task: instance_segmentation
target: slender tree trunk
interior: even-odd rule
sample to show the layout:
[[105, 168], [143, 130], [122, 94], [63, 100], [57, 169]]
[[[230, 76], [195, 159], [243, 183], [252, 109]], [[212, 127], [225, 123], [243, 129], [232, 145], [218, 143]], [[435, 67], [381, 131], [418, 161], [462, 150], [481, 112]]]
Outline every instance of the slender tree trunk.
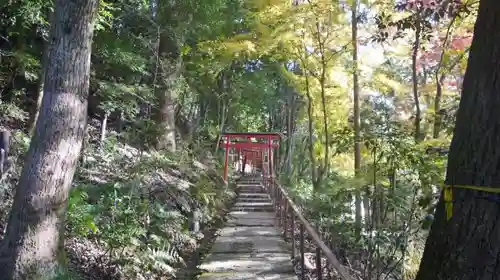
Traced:
[[[357, 39], [358, 27], [357, 12], [358, 0], [354, 0], [352, 8], [352, 39], [353, 51], [352, 55], [354, 68], [353, 71], [353, 78], [354, 120], [355, 143], [354, 144], [354, 164], [355, 176], [358, 177], [360, 172], [361, 164], [361, 148], [360, 121], [359, 80], [358, 57], [358, 43]], [[355, 219], [356, 237], [358, 240], [361, 236], [362, 222], [362, 214], [361, 216], [362, 205], [361, 190], [356, 190], [355, 197]]]
[[321, 168], [321, 172], [319, 172], [317, 180], [318, 180], [318, 186], [322, 182], [324, 177], [328, 175], [329, 171], [330, 153], [330, 140], [329, 142], [330, 137], [328, 127], [328, 114], [326, 104], [326, 84], [325, 86], [326, 80], [326, 68], [327, 66], [323, 55], [322, 60], [323, 64], [322, 68], [322, 72], [320, 81], [321, 85], [321, 99], [323, 115], [323, 132], [325, 135], [325, 152], [323, 162], [323, 167]]
[[89, 83], [91, 47], [93, 32], [93, 21], [97, 13], [98, 0], [56, 0], [52, 27], [43, 101], [38, 120], [17, 189], [9, 218], [5, 237], [0, 247], [0, 274], [4, 280], [38, 279], [52, 279], [60, 263], [65, 259], [63, 252], [64, 221], [68, 197], [82, 143], [87, 117], [87, 103]]
[[[500, 119], [497, 112], [500, 107], [499, 91], [500, 69], [500, 54], [497, 49], [500, 44], [500, 23], [497, 19], [500, 15], [500, 7], [497, 0], [481, 0], [468, 62], [468, 66], [464, 78], [462, 96], [457, 114], [457, 118], [449, 154], [446, 181], [447, 185], [470, 185], [496, 187], [500, 186], [500, 148], [498, 144], [500, 137]], [[500, 279], [500, 214], [496, 195], [465, 189], [453, 188], [453, 215], [450, 221], [446, 220], [443, 198], [439, 201], [436, 211], [435, 220], [431, 228], [426, 244], [417, 280], [449, 280], [468, 279], [481, 280]]]
[[415, 39], [411, 59], [412, 57], [412, 79], [413, 95], [415, 107], [415, 132], [414, 137], [416, 142], [419, 142], [421, 137], [421, 110], [420, 106], [418, 88], [417, 65], [417, 59], [420, 46], [421, 28], [421, 23], [418, 18], [416, 25], [415, 35]]
[[[321, 100], [323, 120], [323, 132], [325, 135], [325, 152], [323, 162], [323, 166], [317, 177], [318, 185], [322, 182], [324, 177], [328, 175], [329, 171], [330, 153], [330, 138], [328, 126], [328, 115], [326, 101], [326, 78], [327, 62], [325, 56], [325, 52], [323, 44], [320, 38], [317, 39], [320, 47], [321, 57], [321, 65], [320, 84]], [[317, 22], [316, 26], [317, 26], [318, 35], [319, 38], [320, 31], [319, 25]]]
[[105, 111], [104, 113], [103, 111], [103, 116], [101, 122], [100, 142], [100, 145], [102, 148], [106, 139], [107, 127], [109, 113]]
[[441, 112], [441, 107], [442, 89], [443, 83], [447, 75], [440, 73], [442, 69], [446, 50], [448, 47], [450, 42], [449, 41], [453, 25], [455, 22], [456, 17], [454, 17], [449, 24], [447, 30], [445, 38], [443, 44], [443, 49], [441, 52], [436, 71], [435, 70], [436, 93], [434, 104], [434, 117], [433, 134], [433, 138], [435, 139], [439, 138], [441, 127], [442, 116]]
[[436, 94], [434, 102], [434, 110], [435, 116], [433, 130], [433, 138], [439, 138], [439, 136], [441, 129], [442, 117], [441, 108], [442, 88], [444, 80], [446, 76], [444, 74], [439, 77], [436, 74]]
[[445, 74], [450, 72], [462, 59], [466, 52], [466, 50], [452, 62], [448, 67], [448, 68], [444, 73], [440, 74], [440, 70], [442, 63], [441, 61], [444, 59], [444, 51], [443, 49], [442, 57], [438, 66], [438, 70], [436, 70], [435, 80], [436, 84], [436, 94], [434, 102], [434, 110], [435, 114], [433, 130], [433, 139], [439, 138], [440, 133], [442, 126], [443, 113], [441, 110], [441, 105], [443, 90], [443, 86], [447, 75]]
[[286, 164], [285, 162], [286, 169], [286, 173], [289, 177], [291, 175], [293, 166], [292, 162], [293, 156], [293, 125], [294, 121], [295, 101], [295, 93], [290, 88], [289, 90], [290, 94], [288, 102], [287, 119], [287, 139], [286, 160]]
[[310, 92], [309, 83], [309, 79], [307, 74], [305, 75], [306, 83], [306, 93], [308, 101], [307, 113], [308, 117], [308, 142], [309, 153], [311, 164], [311, 176], [314, 190], [317, 190], [318, 186], [317, 181], [317, 171], [316, 173], [317, 168], [315, 162], [316, 162], [314, 152], [314, 139], [313, 141], [314, 133], [313, 114], [312, 97]]
[[198, 96], [199, 109], [198, 118], [198, 123], [196, 127], [197, 128], [201, 128], [205, 125], [205, 121], [207, 110], [207, 103], [205, 99], [205, 95], [202, 93], [201, 92]]
[[220, 143], [222, 135], [225, 129], [225, 127], [227, 116], [227, 108], [225, 100], [224, 100], [222, 96], [220, 99], [221, 104], [220, 107], [219, 120], [220, 118], [219, 125], [219, 134], [217, 138], [214, 154], [216, 154], [220, 147]]
[[123, 111], [119, 111], [118, 118], [117, 129], [117, 131], [120, 135], [123, 131], [124, 121], [124, 115]]
[[[38, 88], [37, 98], [35, 106], [30, 117], [28, 130], [30, 135], [32, 135], [34, 131], [39, 114], [39, 113], [42, 103], [44, 87], [46, 67], [47, 65], [48, 47], [48, 43], [44, 43], [44, 49], [42, 55], [41, 67], [39, 75]], [[50, 16], [51, 18], [53, 14], [51, 12]]]

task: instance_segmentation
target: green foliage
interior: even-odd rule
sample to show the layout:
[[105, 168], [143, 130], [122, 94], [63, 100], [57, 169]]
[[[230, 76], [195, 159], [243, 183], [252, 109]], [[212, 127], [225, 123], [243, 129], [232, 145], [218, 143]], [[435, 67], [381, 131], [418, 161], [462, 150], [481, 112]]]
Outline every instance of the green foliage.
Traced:
[[[150, 275], [165, 276], [174, 275], [177, 267], [185, 265], [181, 255], [186, 244], [197, 244], [189, 229], [193, 212], [199, 211], [201, 224], [207, 224], [215, 218], [226, 201], [234, 195], [230, 189], [222, 186], [216, 174], [212, 174], [209, 169], [203, 170], [187, 155], [181, 152], [173, 154], [157, 153], [144, 155], [141, 159], [131, 162], [125, 157], [120, 157], [120, 151], [125, 147], [112, 137], [107, 139], [104, 150], [88, 151], [96, 160], [91, 170], [84, 171], [80, 176], [84, 177], [102, 168], [114, 170], [129, 166], [120, 172], [111, 171], [122, 179], [101, 177], [100, 183], [77, 182], [71, 192], [67, 216], [68, 236], [96, 240], [103, 247], [111, 259], [116, 261], [125, 273], [134, 277]], [[102, 159], [114, 157], [112, 161]]]

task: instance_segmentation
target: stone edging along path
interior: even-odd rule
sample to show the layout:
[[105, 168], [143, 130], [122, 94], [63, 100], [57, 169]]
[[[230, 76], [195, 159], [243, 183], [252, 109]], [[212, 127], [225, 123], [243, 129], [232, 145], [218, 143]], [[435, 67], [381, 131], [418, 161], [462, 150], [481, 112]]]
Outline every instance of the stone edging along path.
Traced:
[[[202, 272], [198, 267], [203, 258], [210, 250], [217, 236], [217, 232], [223, 227], [230, 209], [237, 199], [237, 195], [225, 201], [223, 208], [222, 206], [215, 218], [208, 224], [202, 225], [201, 236], [198, 240], [196, 250], [189, 252], [182, 256], [185, 262], [186, 266], [177, 271], [175, 279], [180, 280], [196, 280]], [[236, 185], [232, 185], [231, 189], [235, 191]]]

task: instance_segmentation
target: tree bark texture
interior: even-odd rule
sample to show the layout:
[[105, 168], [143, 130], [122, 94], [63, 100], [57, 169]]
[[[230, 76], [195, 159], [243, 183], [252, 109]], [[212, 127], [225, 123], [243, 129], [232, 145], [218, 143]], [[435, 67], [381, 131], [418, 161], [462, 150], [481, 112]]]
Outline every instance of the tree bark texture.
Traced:
[[[468, 185], [500, 187], [500, 119], [498, 115], [500, 104], [500, 54], [499, 50], [500, 40], [500, 6], [496, 0], [481, 0], [468, 62], [468, 66], [465, 74], [461, 101], [459, 106], [454, 134], [449, 153], [446, 184], [451, 185]], [[446, 220], [443, 199], [439, 201], [434, 221], [425, 248], [417, 280], [457, 279], [472, 280], [500, 279], [500, 206], [497, 195], [464, 189], [456, 188], [453, 191], [453, 215], [450, 221]]]
[[0, 246], [0, 275], [3, 280], [40, 279], [52, 279], [60, 262], [64, 260], [63, 248], [64, 222], [68, 197], [82, 143], [87, 117], [87, 103], [89, 83], [91, 47], [93, 32], [93, 21], [98, 11], [98, 0], [56, 0], [51, 33], [49, 40], [48, 64], [46, 68], [44, 94], [40, 113], [16, 192], [13, 205], [9, 217], [6, 234]]
[[160, 133], [157, 142], [157, 148], [172, 151], [176, 151], [176, 138], [175, 115], [175, 102], [176, 98], [175, 85], [179, 77], [181, 69], [181, 59], [180, 46], [177, 38], [173, 31], [167, 28], [168, 29], [162, 31], [159, 37], [159, 61], [160, 65], [159, 70], [159, 84], [156, 90], [156, 96], [159, 102], [159, 108], [157, 114], [157, 120], [160, 129]]

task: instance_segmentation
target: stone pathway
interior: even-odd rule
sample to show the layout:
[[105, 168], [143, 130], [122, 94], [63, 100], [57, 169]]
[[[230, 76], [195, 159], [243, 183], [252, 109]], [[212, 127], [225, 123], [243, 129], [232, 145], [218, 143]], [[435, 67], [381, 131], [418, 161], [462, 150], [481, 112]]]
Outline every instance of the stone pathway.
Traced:
[[220, 232], [213, 246], [210, 254], [205, 259], [200, 269], [204, 271], [198, 279], [203, 280], [298, 280], [293, 270], [289, 246], [284, 241], [278, 228], [275, 224], [276, 220], [271, 199], [258, 181], [242, 181], [236, 185], [240, 188], [238, 198], [230, 213], [227, 221], [224, 227]]

